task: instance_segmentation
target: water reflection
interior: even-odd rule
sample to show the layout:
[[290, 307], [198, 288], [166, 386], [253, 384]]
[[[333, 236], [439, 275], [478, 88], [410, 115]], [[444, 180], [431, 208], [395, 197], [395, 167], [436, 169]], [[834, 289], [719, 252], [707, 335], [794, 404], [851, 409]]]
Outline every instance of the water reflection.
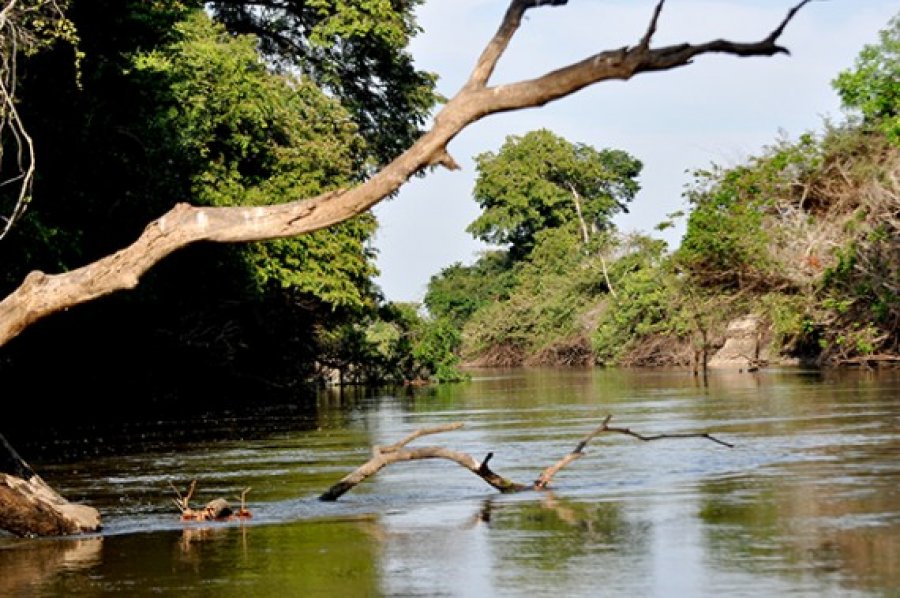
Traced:
[[[584, 370], [483, 371], [471, 384], [389, 393], [368, 393], [321, 396], [316, 405], [231, 414], [224, 420], [170, 422], [158, 429], [132, 421], [127, 430], [155, 440], [147, 445], [128, 444], [89, 459], [29, 458], [44, 476], [64, 493], [101, 507], [107, 527], [103, 537], [73, 541], [0, 539], [0, 595], [168, 594], [224, 596], [521, 596], [548, 592], [569, 596], [653, 596], [890, 595], [900, 584], [900, 377], [896, 375], [844, 375], [780, 371], [711, 374], [708, 386], [683, 371]], [[493, 469], [517, 481], [528, 481], [575, 446], [609, 412], [619, 424], [644, 432], [710, 432], [737, 445], [731, 450], [700, 439], [643, 443], [619, 435], [595, 438], [584, 457], [556, 476], [553, 492], [500, 496], [469, 472], [447, 462], [393, 464], [333, 504], [319, 503], [315, 496], [368, 458], [370, 445], [392, 443], [416, 428], [464, 420], [466, 428], [425, 441], [478, 455], [494, 451]], [[171, 504], [170, 481], [182, 486], [196, 477], [200, 502], [219, 495], [232, 496], [249, 485], [253, 519], [243, 524], [183, 525]]]
[[98, 536], [84, 539], [40, 540], [25, 540], [5, 541], [0, 537], [0, 596], [30, 596], [38, 587], [63, 575], [81, 572], [95, 567], [102, 562], [102, 549], [103, 539]]

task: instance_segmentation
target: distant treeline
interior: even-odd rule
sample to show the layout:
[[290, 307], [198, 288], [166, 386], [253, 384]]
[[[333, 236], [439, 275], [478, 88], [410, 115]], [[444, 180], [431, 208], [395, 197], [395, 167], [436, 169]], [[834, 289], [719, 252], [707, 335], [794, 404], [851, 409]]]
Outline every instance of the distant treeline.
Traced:
[[900, 19], [895, 18], [881, 34], [881, 43], [863, 48], [855, 67], [839, 74], [833, 83], [849, 115], [844, 123], [825, 122], [821, 131], [808, 133], [795, 140], [780, 139], [741, 166], [697, 169], [688, 192], [689, 214], [673, 214], [658, 227], [670, 227], [674, 218], [687, 217], [685, 235], [679, 247], [671, 252], [663, 242], [644, 235], [621, 235], [609, 219], [635, 195], [640, 164], [624, 153], [572, 144], [544, 130], [509, 139], [498, 153], [479, 156], [475, 198], [485, 211], [469, 228], [476, 237], [505, 247], [485, 254], [471, 266], [455, 264], [432, 278], [424, 301], [433, 318], [449, 322], [461, 332], [460, 354], [466, 363], [487, 366], [534, 364], [691, 365], [712, 355], [723, 343], [728, 322], [752, 314], [761, 322], [760, 343], [771, 358], [820, 364], [894, 363], [900, 352]]

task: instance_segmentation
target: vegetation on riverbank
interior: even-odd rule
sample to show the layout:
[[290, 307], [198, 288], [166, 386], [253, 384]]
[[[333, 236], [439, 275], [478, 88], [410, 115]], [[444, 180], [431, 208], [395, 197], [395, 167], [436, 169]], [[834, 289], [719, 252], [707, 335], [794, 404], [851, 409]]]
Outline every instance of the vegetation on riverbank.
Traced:
[[[195, 244], [164, 261], [131, 293], [108, 295], [41, 323], [1, 348], [0, 372], [9, 387], [42, 397], [106, 393], [112, 402], [124, 391], [135, 397], [251, 395], [261, 390], [291, 393], [316, 382], [397, 383], [458, 379], [460, 360], [484, 365], [697, 363], [719, 345], [728, 320], [752, 312], [761, 317], [775, 354], [835, 363], [898, 353], [897, 256], [898, 36], [895, 20], [878, 45], [863, 50], [856, 68], [839, 75], [835, 88], [858, 117], [791, 141], [781, 141], [740, 167], [699, 170], [691, 189], [687, 236], [675, 253], [647, 235], [622, 236], [611, 223], [637, 194], [642, 163], [623, 151], [569, 142], [544, 129], [509, 139], [500, 150], [479, 156], [475, 197], [484, 212], [468, 229], [475, 237], [501, 246], [471, 266], [453, 265], [432, 279], [426, 298], [427, 317], [415, 305], [389, 304], [374, 283], [374, 216], [368, 212], [314, 233], [240, 245]], [[2, 109], [1, 153], [0, 213], [5, 220], [0, 290], [11, 293], [31, 271], [67, 272], [115, 252], [139, 235], [147, 223], [183, 200], [195, 206], [254, 209], [357, 185], [410, 145], [438, 100], [432, 74], [415, 70], [406, 46], [417, 31], [413, 12], [420, 0], [355, 10], [352, 3], [291, 4], [260, 12], [249, 3], [67, 1], [8, 4], [12, 7], [44, 6], [48, 14], [14, 10], [8, 22], [18, 24], [0, 74], [15, 96], [16, 111]]]
[[[881, 44], [862, 49], [855, 68], [839, 74], [833, 84], [851, 115], [842, 123], [825, 122], [821, 131], [807, 133], [794, 140], [781, 139], [738, 166], [698, 169], [685, 196], [690, 205], [685, 236], [676, 251], [645, 235], [620, 235], [609, 222], [609, 212], [587, 223], [578, 210], [579, 193], [563, 174], [571, 160], [558, 150], [569, 142], [556, 140], [557, 152], [519, 151], [523, 141], [511, 138], [496, 156], [480, 160], [476, 197], [486, 212], [469, 230], [483, 239], [508, 243], [506, 248], [484, 254], [473, 266], [454, 265], [432, 278], [425, 301], [431, 315], [454, 322], [461, 329], [461, 356], [469, 364], [500, 366], [530, 364], [698, 365], [706, 362], [725, 341], [728, 323], [749, 314], [759, 319], [759, 354], [746, 356], [748, 363], [763, 359], [799, 361], [828, 365], [892, 362], [900, 356], [900, 59], [900, 19], [894, 19], [881, 35]], [[516, 232], [486, 237], [482, 223], [490, 219]], [[626, 175], [631, 195], [636, 191], [638, 167]], [[540, 182], [514, 178], [507, 173], [528, 172]], [[506, 171], [498, 173], [494, 162], [506, 161]]]

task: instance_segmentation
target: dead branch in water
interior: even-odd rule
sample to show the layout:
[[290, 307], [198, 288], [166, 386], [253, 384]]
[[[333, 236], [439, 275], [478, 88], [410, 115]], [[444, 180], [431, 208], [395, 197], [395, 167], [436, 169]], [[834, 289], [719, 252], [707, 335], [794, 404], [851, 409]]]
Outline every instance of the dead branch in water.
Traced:
[[197, 483], [194, 479], [184, 496], [170, 481], [170, 486], [177, 496], [173, 501], [181, 512], [181, 521], [228, 521], [236, 519], [246, 519], [252, 516], [250, 512], [246, 507], [246, 495], [252, 488], [245, 488], [240, 495], [240, 507], [237, 511], [233, 510], [225, 498], [217, 498], [210, 501], [201, 509], [193, 509], [189, 502], [196, 488]]
[[435, 427], [416, 430], [397, 443], [386, 446], [373, 446], [371, 459], [333, 485], [318, 498], [323, 501], [335, 501], [354, 487], [386, 466], [396, 462], [440, 458], [452, 461], [467, 469], [501, 492], [506, 493], [546, 489], [557, 473], [584, 454], [584, 449], [593, 438], [602, 433], [616, 433], [630, 436], [643, 441], [680, 438], [704, 438], [730, 448], [734, 446], [707, 433], [684, 433], [643, 435], [626, 428], [608, 426], [613, 416], [609, 414], [601, 424], [580, 441], [573, 450], [553, 465], [543, 470], [537, 480], [530, 484], [516, 483], [493, 472], [487, 465], [495, 453], [489, 452], [481, 462], [468, 454], [437, 446], [408, 449], [404, 447], [412, 441], [422, 436], [456, 430], [464, 426], [459, 422]]

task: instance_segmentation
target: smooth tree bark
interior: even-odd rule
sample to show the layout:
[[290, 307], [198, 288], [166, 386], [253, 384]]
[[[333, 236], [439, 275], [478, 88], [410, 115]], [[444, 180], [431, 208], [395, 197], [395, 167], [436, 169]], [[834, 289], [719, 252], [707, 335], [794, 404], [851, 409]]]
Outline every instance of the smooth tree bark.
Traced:
[[[778, 41], [787, 25], [809, 0], [797, 2], [773, 30], [757, 41], [741, 42], [719, 39], [697, 44], [686, 43], [657, 47], [651, 45], [666, 0], [659, 0], [640, 39], [634, 45], [603, 51], [534, 78], [492, 87], [488, 82], [527, 11], [544, 6], [563, 6], [568, 0], [512, 0], [497, 31], [485, 47], [466, 82], [436, 115], [432, 128], [382, 170], [357, 187], [331, 191], [318, 196], [265, 207], [196, 207], [183, 202], [149, 224], [134, 243], [107, 257], [65, 273], [51, 274], [33, 270], [18, 287], [0, 302], [0, 348], [33, 324], [47, 316], [115, 292], [135, 288], [144, 274], [165, 257], [183, 247], [200, 242], [234, 243], [277, 239], [315, 231], [346, 220], [364, 212], [399, 189], [409, 178], [430, 167], [459, 168], [446, 146], [468, 126], [489, 115], [545, 105], [605, 80], [626, 80], [641, 73], [662, 71], [685, 66], [701, 55], [718, 53], [744, 57], [790, 54]], [[38, 525], [40, 515], [36, 510], [29, 526], [10, 521], [10, 510], [0, 512], [0, 529], [16, 529], [16, 533], [53, 534], [52, 528]], [[19, 483], [35, 479], [4, 475], [4, 492], [13, 492], [29, 505], [30, 495]], [[381, 456], [390, 462], [410, 452], [406, 449]], [[487, 459], [482, 463], [469, 463], [479, 471], [487, 470]], [[77, 530], [77, 526], [60, 526], [58, 534]]]

